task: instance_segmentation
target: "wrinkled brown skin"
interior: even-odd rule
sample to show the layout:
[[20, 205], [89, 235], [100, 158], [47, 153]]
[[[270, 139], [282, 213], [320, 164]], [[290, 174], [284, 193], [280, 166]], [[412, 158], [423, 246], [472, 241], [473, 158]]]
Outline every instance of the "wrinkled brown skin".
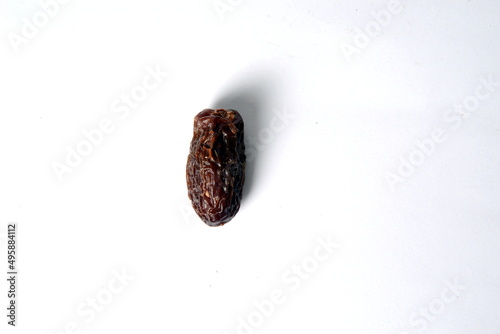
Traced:
[[194, 209], [200, 218], [209, 226], [221, 226], [230, 221], [239, 210], [244, 182], [244, 175], [246, 162], [244, 142], [244, 125], [242, 117], [236, 110], [228, 109], [205, 109], [194, 117], [194, 132], [187, 163], [186, 171], [188, 194]]

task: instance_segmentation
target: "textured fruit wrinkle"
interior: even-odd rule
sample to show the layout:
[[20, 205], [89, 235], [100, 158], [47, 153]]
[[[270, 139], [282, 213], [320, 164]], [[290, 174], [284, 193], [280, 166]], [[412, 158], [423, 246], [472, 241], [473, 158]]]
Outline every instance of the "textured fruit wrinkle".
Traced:
[[202, 220], [209, 225], [214, 226], [222, 225], [232, 219], [239, 209], [241, 199], [244, 180], [245, 158], [243, 136], [244, 123], [237, 110], [219, 110], [205, 109], [194, 118], [194, 131], [191, 143], [187, 166], [187, 172], [188, 194], [195, 210]]

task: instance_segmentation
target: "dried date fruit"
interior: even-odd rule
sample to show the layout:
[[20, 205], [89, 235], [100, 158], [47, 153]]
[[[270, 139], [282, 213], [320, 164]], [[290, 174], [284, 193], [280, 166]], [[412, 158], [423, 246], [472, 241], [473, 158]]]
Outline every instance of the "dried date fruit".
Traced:
[[242, 196], [246, 160], [244, 142], [244, 125], [242, 117], [236, 110], [228, 109], [205, 109], [194, 117], [194, 132], [190, 147], [190, 153], [188, 157], [186, 172], [188, 195], [198, 216], [209, 226], [220, 226], [228, 222], [235, 216], [239, 209]]

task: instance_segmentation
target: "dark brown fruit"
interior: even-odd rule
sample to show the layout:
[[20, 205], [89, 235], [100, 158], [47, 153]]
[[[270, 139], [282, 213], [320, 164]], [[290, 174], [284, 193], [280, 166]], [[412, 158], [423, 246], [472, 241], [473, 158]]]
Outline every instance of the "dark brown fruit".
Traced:
[[236, 110], [228, 109], [204, 109], [194, 119], [194, 133], [188, 158], [186, 171], [188, 195], [198, 216], [209, 226], [220, 226], [230, 221], [236, 214], [240, 207], [244, 178], [245, 166], [244, 125], [242, 117]]

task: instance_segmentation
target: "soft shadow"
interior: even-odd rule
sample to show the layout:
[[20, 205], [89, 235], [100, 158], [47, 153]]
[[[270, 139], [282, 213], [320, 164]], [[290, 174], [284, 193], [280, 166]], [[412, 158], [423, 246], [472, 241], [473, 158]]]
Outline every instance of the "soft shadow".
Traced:
[[268, 126], [272, 108], [277, 106], [276, 93], [279, 88], [277, 76], [270, 72], [264, 73], [255, 73], [243, 75], [236, 77], [234, 82], [229, 82], [227, 88], [223, 89], [220, 95], [212, 104], [212, 108], [236, 109], [241, 115], [244, 121], [244, 131], [247, 160], [245, 174], [245, 182], [243, 190], [243, 201], [247, 199], [251, 193], [261, 169], [259, 166], [260, 158], [260, 150], [258, 146], [259, 131], [264, 127]]

